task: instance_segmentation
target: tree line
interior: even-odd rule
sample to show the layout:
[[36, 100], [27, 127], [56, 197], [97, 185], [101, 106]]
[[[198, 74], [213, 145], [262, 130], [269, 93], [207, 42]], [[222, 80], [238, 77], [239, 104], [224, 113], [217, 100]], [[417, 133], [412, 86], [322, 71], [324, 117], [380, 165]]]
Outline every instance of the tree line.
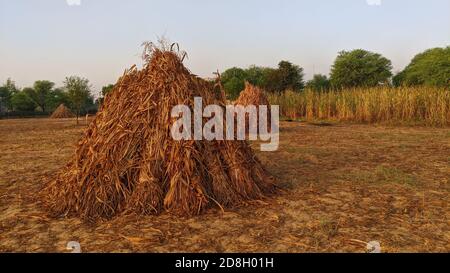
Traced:
[[[380, 54], [361, 49], [339, 52], [331, 68], [330, 75], [315, 74], [311, 80], [305, 82], [303, 68], [288, 61], [280, 61], [277, 68], [263, 67], [253, 65], [245, 69], [236, 67], [228, 69], [221, 74], [221, 81], [229, 99], [235, 99], [244, 88], [245, 81], [261, 87], [271, 93], [280, 93], [286, 90], [290, 90], [299, 92], [305, 89], [309, 89], [317, 91], [337, 90], [345, 88], [362, 87], [373, 87], [381, 85], [398, 86], [414, 86], [421, 85], [450, 87], [450, 46], [445, 48], [433, 48], [416, 55], [405, 69], [394, 75], [392, 71], [392, 62]], [[101, 97], [95, 101], [92, 95], [91, 86], [88, 79], [76, 76], [66, 77], [62, 87], [55, 87], [55, 83], [45, 80], [36, 81], [32, 87], [18, 88], [12, 80], [8, 79], [0, 88], [0, 113], [19, 111], [27, 112], [38, 111], [44, 114], [51, 112], [62, 103], [70, 108], [79, 116], [81, 112], [95, 111], [107, 93], [114, 89], [114, 84], [107, 85], [102, 88]]]
[[44, 80], [35, 81], [32, 87], [26, 87], [21, 89], [16, 86], [15, 82], [9, 79], [0, 87], [0, 112], [40, 112], [44, 114], [50, 113], [57, 108], [60, 104], [64, 104], [75, 112], [78, 118], [82, 112], [96, 111], [96, 104], [92, 95], [91, 86], [88, 79], [75, 76], [70, 76], [65, 79], [62, 87], [55, 87], [55, 83], [50, 81]]
[[231, 99], [235, 99], [244, 88], [245, 81], [261, 87], [271, 93], [280, 93], [286, 90], [299, 91], [306, 89], [318, 91], [337, 90], [346, 88], [363, 87], [373, 87], [381, 85], [394, 86], [414, 86], [421, 85], [450, 87], [450, 47], [429, 49], [415, 56], [407, 67], [395, 75], [391, 72], [393, 68], [391, 61], [380, 54], [361, 49], [339, 52], [331, 68], [330, 75], [317, 74], [310, 80], [305, 82], [303, 68], [288, 61], [281, 61], [276, 68], [253, 66], [245, 69], [236, 67], [225, 70], [221, 76], [221, 80], [227, 95]]

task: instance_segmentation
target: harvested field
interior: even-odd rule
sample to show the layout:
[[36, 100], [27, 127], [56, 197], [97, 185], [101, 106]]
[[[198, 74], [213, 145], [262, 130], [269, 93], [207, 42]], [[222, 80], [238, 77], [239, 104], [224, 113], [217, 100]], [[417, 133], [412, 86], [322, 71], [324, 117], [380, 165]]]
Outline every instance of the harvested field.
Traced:
[[61, 169], [70, 158], [85, 126], [76, 124], [74, 119], [25, 119], [21, 120], [0, 120], [0, 252], [64, 252], [68, 241], [80, 241], [83, 252], [317, 252], [364, 252], [365, 246], [353, 240], [369, 241], [378, 240], [384, 252], [450, 252], [450, 246], [450, 132], [450, 128], [397, 127], [333, 124], [281, 123], [280, 151], [269, 153], [262, 153], [254, 149], [264, 165], [283, 188], [284, 192], [266, 201], [226, 210], [212, 209], [201, 215], [188, 218], [165, 214], [158, 216], [129, 215], [91, 225], [84, 223], [79, 218], [55, 219], [47, 217], [37, 196], [43, 188], [43, 178]]

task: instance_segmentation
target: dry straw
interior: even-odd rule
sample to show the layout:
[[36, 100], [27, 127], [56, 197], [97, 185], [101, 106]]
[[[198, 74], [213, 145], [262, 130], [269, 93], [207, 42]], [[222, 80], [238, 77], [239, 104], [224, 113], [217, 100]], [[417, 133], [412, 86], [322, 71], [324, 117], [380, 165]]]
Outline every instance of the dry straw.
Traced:
[[194, 96], [202, 96], [204, 105], [213, 104], [225, 105], [225, 101], [220, 86], [206, 81], [192, 74], [183, 66], [181, 54], [171, 49], [152, 47], [150, 52], [146, 56], [148, 63], [141, 71], [132, 66], [118, 81], [114, 89], [106, 98], [99, 112], [78, 143], [75, 154], [66, 167], [50, 180], [45, 189], [45, 204], [53, 216], [78, 216], [85, 219], [111, 218], [123, 212], [135, 212], [141, 214], [158, 214], [164, 211], [187, 216], [199, 214], [211, 206], [228, 207], [250, 200], [263, 198], [267, 194], [275, 191], [272, 177], [268, 174], [247, 143], [243, 141], [174, 141], [169, 133], [174, 120], [170, 116], [172, 107], [179, 104], [193, 106]]
[[67, 108], [64, 104], [60, 104], [53, 113], [52, 112], [51, 118], [72, 118], [76, 116], [71, 112], [69, 108]]
[[[259, 110], [259, 106], [263, 105], [267, 105], [267, 125], [270, 132], [270, 122], [271, 118], [270, 105], [264, 91], [260, 88], [249, 83], [250, 82], [245, 82], [245, 88], [240, 94], [239, 98], [235, 101], [234, 105], [240, 105], [245, 107], [251, 105], [256, 106], [256, 109]], [[248, 129], [249, 119], [248, 114], [246, 117], [246, 125]]]

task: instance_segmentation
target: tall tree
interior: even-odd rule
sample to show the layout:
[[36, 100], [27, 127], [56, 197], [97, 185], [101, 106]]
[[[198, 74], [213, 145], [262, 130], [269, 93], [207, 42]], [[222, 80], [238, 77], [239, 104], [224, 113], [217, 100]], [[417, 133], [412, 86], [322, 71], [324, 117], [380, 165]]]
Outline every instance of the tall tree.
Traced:
[[358, 87], [370, 87], [388, 83], [392, 73], [391, 74], [392, 66], [391, 61], [379, 54], [360, 49], [350, 51], [341, 51], [335, 61], [331, 69], [331, 73], [330, 77], [332, 85], [337, 88]]
[[304, 76], [303, 69], [297, 65], [295, 65], [288, 61], [282, 61], [278, 64], [278, 68], [269, 70], [265, 77], [265, 85], [263, 86], [266, 90], [270, 92], [274, 92], [278, 93], [286, 90], [301, 91], [304, 87], [304, 82], [303, 78]]
[[82, 108], [90, 98], [91, 87], [88, 79], [83, 78], [76, 76], [72, 76], [70, 77], [66, 77], [64, 84], [65, 87], [72, 105], [76, 111], [77, 121], [77, 125], [79, 122], [79, 118], [80, 112]]
[[411, 86], [418, 85], [439, 86], [450, 87], [450, 46], [445, 48], [435, 48], [427, 50], [415, 56], [407, 67], [393, 78], [393, 82], [395, 86], [404, 85]]
[[11, 100], [11, 95], [6, 87], [2, 86], [0, 86], [0, 113], [10, 108]]
[[5, 84], [3, 84], [0, 88], [0, 111], [7, 110], [13, 110], [12, 99], [15, 93], [16, 93], [20, 90], [16, 87], [14, 80], [13, 82], [10, 78], [8, 78]]
[[289, 89], [295, 91], [299, 91], [303, 89], [304, 87], [304, 83], [303, 76], [304, 78], [303, 68], [302, 68], [297, 65], [295, 65], [288, 61], [281, 61], [278, 65], [278, 70], [280, 74], [281, 80], [281, 85], [282, 91]]
[[48, 101], [48, 97], [52, 91], [55, 84], [52, 82], [44, 80], [45, 81], [36, 81], [33, 86], [33, 88], [25, 88], [24, 90], [29, 97], [37, 106], [41, 108], [42, 112], [46, 112], [47, 111]]

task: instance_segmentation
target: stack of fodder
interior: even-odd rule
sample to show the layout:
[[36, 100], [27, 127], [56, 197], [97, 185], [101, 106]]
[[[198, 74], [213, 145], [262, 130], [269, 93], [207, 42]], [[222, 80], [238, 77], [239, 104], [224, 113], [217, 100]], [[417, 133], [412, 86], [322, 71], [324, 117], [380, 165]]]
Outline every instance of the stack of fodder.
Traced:
[[53, 113], [52, 112], [51, 118], [72, 118], [76, 116], [71, 112], [69, 108], [67, 108], [64, 104], [60, 104]]
[[[240, 94], [239, 98], [235, 101], [234, 105], [236, 106], [240, 105], [244, 107], [252, 106], [252, 104], [256, 108], [258, 115], [258, 133], [259, 131], [259, 125], [261, 117], [259, 113], [260, 106], [267, 106], [267, 128], [269, 133], [271, 130], [271, 119], [270, 104], [263, 90], [260, 88], [249, 83], [250, 82], [245, 82], [245, 88]], [[248, 114], [246, 114], [245, 122], [246, 126], [246, 130], [248, 131], [250, 119]]]
[[192, 74], [184, 67], [179, 53], [155, 47], [147, 57], [149, 63], [141, 70], [132, 67], [119, 79], [113, 91], [107, 96], [96, 117], [86, 130], [77, 147], [75, 154], [66, 167], [49, 180], [44, 191], [44, 202], [52, 217], [77, 216], [86, 220], [109, 219], [120, 214], [129, 212], [148, 215], [158, 214], [165, 211], [182, 216], [190, 216], [200, 214], [208, 208], [216, 206], [221, 208], [233, 206], [251, 200], [259, 200], [276, 190], [273, 180], [245, 141], [216, 141], [174, 140], [170, 132], [175, 119], [171, 117], [171, 111], [174, 106], [181, 104], [194, 108], [194, 97], [203, 97], [203, 105], [214, 104], [225, 106], [225, 100], [217, 85], [210, 83]]

